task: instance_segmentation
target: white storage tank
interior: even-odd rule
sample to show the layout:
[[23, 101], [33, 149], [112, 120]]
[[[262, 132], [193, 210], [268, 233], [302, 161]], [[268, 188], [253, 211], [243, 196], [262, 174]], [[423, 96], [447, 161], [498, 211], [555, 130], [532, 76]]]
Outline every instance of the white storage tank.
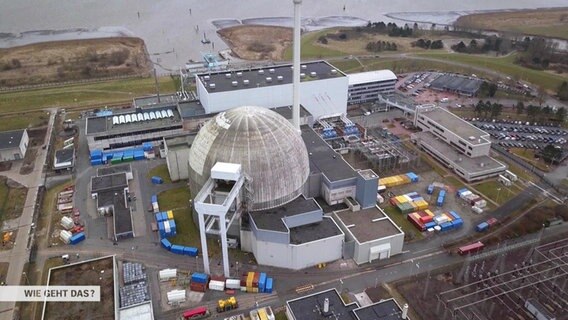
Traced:
[[155, 113], [151, 111], [152, 112], [149, 112], [150, 119], [152, 120], [156, 119], [156, 117]]
[[113, 125], [119, 124], [119, 120], [118, 116], [113, 116], [112, 121]]
[[150, 116], [148, 112], [146, 112], [143, 114], [143, 118], [145, 121], [150, 120]]
[[137, 116], [138, 121], [143, 121], [144, 119], [143, 115], [142, 113], [138, 113]]
[[63, 216], [61, 220], [61, 226], [67, 230], [73, 228], [74, 224], [73, 219], [69, 218], [71, 217]]
[[160, 111], [158, 110], [159, 111], [155, 111], [155, 114], [157, 119], [161, 119], [162, 117], [162, 115]]
[[162, 110], [161, 113], [162, 118], [167, 118], [168, 116], [167, 112], [166, 110]]
[[210, 280], [208, 288], [211, 290], [220, 291], [224, 291], [225, 289], [225, 282], [221, 281], [214, 280]]
[[72, 238], [72, 233], [66, 230], [61, 230], [60, 234], [60, 238], [65, 244], [69, 244], [70, 242], [71, 236]]
[[169, 292], [167, 292], [168, 305], [169, 304], [186, 302], [186, 290], [173, 290]]
[[120, 124], [124, 124], [125, 123], [125, 119], [124, 115], [120, 115], [119, 118], [119, 122]]
[[173, 279], [177, 277], [177, 269], [164, 269], [159, 271], [159, 280], [162, 281], [167, 281], [171, 279]]
[[132, 115], [129, 114], [125, 115], [125, 121], [126, 123], [130, 123], [131, 121], [131, 116]]
[[173, 111], [170, 109], [168, 109], [167, 112], [168, 117], [174, 117]]

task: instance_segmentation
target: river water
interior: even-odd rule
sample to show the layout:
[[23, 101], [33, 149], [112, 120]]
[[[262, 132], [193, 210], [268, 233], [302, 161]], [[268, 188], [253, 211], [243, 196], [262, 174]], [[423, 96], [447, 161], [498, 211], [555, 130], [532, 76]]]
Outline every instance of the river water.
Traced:
[[[190, 59], [201, 60], [201, 53], [218, 51], [227, 48], [214, 32], [220, 27], [238, 24], [256, 23], [275, 25], [291, 25], [293, 5], [291, 0], [82, 0], [0, 0], [0, 47], [8, 47], [43, 41], [129, 35], [144, 39], [153, 61], [168, 70], [175, 70]], [[351, 26], [365, 24], [368, 20], [404, 22], [396, 18], [435, 23], [450, 23], [461, 15], [476, 11], [566, 6], [568, 0], [485, 0], [465, 1], [443, 0], [304, 0], [302, 7], [304, 29], [311, 30], [334, 26]], [[212, 44], [200, 43], [205, 34]]]

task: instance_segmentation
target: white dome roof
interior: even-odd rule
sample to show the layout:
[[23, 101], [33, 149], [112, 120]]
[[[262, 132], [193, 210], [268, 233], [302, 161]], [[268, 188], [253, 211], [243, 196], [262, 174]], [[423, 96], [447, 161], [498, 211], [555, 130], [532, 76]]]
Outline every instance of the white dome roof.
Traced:
[[303, 186], [309, 174], [309, 161], [306, 147], [299, 133], [288, 120], [275, 112], [265, 108], [247, 106], [233, 109], [219, 114], [205, 124], [196, 137], [190, 150], [189, 162], [190, 189], [195, 196], [210, 176], [210, 170], [216, 162], [224, 162], [241, 164], [245, 173], [252, 179], [252, 210], [259, 210], [277, 207], [294, 199], [302, 193]]

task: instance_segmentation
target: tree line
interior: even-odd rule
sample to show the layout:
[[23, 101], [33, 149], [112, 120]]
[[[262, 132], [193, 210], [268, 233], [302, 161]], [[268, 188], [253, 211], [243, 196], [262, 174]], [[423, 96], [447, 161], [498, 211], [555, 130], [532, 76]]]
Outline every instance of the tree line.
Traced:
[[375, 42], [369, 42], [366, 46], [366, 50], [371, 52], [392, 51], [397, 51], [398, 49], [397, 44], [393, 42], [381, 41], [377, 41]]
[[[567, 110], [563, 107], [554, 109], [549, 106], [540, 107], [540, 106], [530, 104], [526, 106], [523, 102], [518, 102], [514, 108], [518, 115], [526, 114], [531, 121], [565, 121]], [[503, 110], [503, 105], [499, 103], [487, 101], [479, 100], [475, 106], [474, 109], [475, 114], [479, 117], [486, 118], [498, 118], [501, 114]]]
[[419, 47], [425, 49], [441, 49], [443, 48], [443, 44], [442, 40], [435, 40], [423, 39], [421, 38], [416, 41], [415, 41], [410, 44], [414, 47]]

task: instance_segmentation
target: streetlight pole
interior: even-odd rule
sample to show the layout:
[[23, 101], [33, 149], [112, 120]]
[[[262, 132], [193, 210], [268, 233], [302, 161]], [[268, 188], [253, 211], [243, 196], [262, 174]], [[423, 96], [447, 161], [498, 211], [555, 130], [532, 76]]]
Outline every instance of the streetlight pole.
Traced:
[[498, 193], [497, 196], [496, 202], [499, 203], [499, 195], [500, 197], [501, 188], [497, 188]]
[[29, 278], [28, 280], [27, 274], [26, 272], [22, 272], [22, 273], [24, 276], [26, 283], [26, 285], [30, 285], [29, 282]]
[[239, 263], [240, 262], [236, 261], [236, 277], [239, 277], [239, 270], [238, 272], [239, 268]]

